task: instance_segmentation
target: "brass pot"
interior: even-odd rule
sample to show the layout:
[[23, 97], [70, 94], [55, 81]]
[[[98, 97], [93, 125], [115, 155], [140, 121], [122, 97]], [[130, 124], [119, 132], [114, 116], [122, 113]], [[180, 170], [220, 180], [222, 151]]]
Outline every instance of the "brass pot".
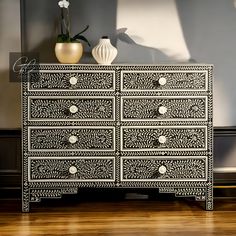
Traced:
[[83, 48], [82, 43], [76, 42], [72, 42], [74, 43], [56, 43], [55, 48], [55, 54], [59, 62], [65, 64], [73, 64], [78, 63], [83, 53]]

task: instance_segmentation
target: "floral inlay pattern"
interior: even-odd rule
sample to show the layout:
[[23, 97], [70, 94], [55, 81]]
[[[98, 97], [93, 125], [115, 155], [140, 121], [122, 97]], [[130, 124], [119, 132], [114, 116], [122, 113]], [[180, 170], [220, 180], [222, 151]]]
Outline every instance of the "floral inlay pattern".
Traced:
[[[62, 99], [58, 98], [54, 99], [48, 99], [30, 98], [30, 111], [31, 109], [30, 115], [32, 119], [83, 119], [81, 120], [94, 119], [98, 120], [101, 119], [108, 119], [110, 120], [114, 118], [113, 110], [114, 104], [114, 100], [111, 98], [96, 98]], [[79, 110], [75, 113], [71, 113], [69, 110], [71, 106], [76, 106]]]
[[[86, 72], [64, 73], [51, 73], [31, 72], [30, 75], [30, 89], [34, 90], [35, 89], [69, 89], [90, 90], [94, 89], [103, 90], [114, 90], [114, 73], [104, 71], [104, 72]], [[70, 78], [73, 77], [77, 78], [78, 82], [76, 84], [72, 85], [70, 83]]]
[[[93, 179], [113, 179], [114, 169], [114, 164], [112, 159], [94, 159], [96, 158], [90, 159], [91, 158], [86, 159], [82, 159], [78, 158], [73, 160], [69, 159], [70, 160], [62, 159], [63, 160], [57, 159], [33, 159], [30, 161], [31, 175], [31, 180], [40, 179], [79, 179], [83, 180], [88, 179], [86, 180]], [[76, 167], [78, 171], [74, 174], [70, 174], [69, 169], [71, 166]]]
[[[168, 89], [175, 90], [181, 89], [188, 90], [206, 90], [206, 73], [202, 72], [203, 73], [197, 72], [176, 72], [172, 73], [162, 72], [123, 72], [123, 89], [126, 90], [156, 90], [156, 89], [160, 90], [164, 90]], [[166, 84], [160, 86], [158, 80], [163, 77], [166, 79]]]
[[[144, 179], [148, 180], [157, 179], [202, 179], [206, 178], [206, 163], [205, 159], [189, 159], [185, 160], [183, 159], [163, 160], [155, 158], [147, 158], [149, 159], [143, 158], [138, 159], [123, 159], [123, 179]], [[159, 172], [159, 168], [163, 165], [166, 169], [166, 172], [162, 174]]]
[[[206, 148], [205, 145], [206, 130], [203, 128], [149, 128], [143, 127], [145, 128], [123, 128], [123, 149], [125, 150], [140, 149], [138, 150], [145, 149], [162, 149], [195, 148]], [[165, 136], [166, 142], [161, 144], [158, 139], [161, 136]]]
[[[98, 150], [96, 149], [105, 150], [113, 150], [114, 146], [114, 138], [113, 140], [114, 130], [111, 128], [105, 128], [101, 129], [89, 128], [65, 129], [67, 128], [61, 129], [39, 129], [35, 128], [30, 130], [30, 136], [31, 138], [30, 147], [32, 150], [43, 149], [55, 149], [64, 150], [68, 149], [89, 150]], [[68, 141], [71, 136], [77, 137], [77, 142], [72, 144]]]
[[159, 188], [160, 193], [169, 193], [184, 197], [194, 197], [199, 201], [205, 201], [207, 210], [213, 209], [213, 111], [213, 92], [212, 88], [213, 66], [200, 64], [127, 65], [123, 64], [102, 65], [70, 64], [45, 64], [29, 65], [21, 75], [22, 81], [22, 211], [29, 212], [31, 202], [39, 202], [43, 198], [50, 198], [61, 197], [65, 194], [76, 194], [79, 188]]
[[[162, 99], [154, 98], [148, 97], [150, 98], [123, 98], [123, 119], [164, 119], [206, 119], [206, 98], [170, 98]], [[167, 112], [164, 114], [160, 114], [158, 110], [162, 106], [167, 107]]]

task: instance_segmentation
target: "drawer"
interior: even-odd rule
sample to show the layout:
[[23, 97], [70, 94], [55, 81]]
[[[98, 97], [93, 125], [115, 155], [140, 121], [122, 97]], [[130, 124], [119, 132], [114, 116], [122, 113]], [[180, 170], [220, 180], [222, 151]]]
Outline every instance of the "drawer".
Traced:
[[161, 90], [165, 90], [172, 91], [170, 90], [197, 91], [207, 91], [208, 87], [208, 71], [186, 71], [179, 71], [121, 71], [121, 85], [122, 91], [131, 91], [142, 90], [146, 91]]
[[121, 157], [121, 180], [124, 181], [207, 181], [207, 157], [170, 157], [166, 158], [160, 157], [142, 157]]
[[152, 96], [148, 97], [121, 97], [121, 112], [123, 121], [143, 121], [167, 120], [175, 121], [188, 120], [207, 121], [207, 97], [205, 96], [199, 97], [195, 96], [188, 96], [180, 97], [182, 96], [174, 97], [163, 97]]
[[121, 127], [121, 141], [122, 139], [121, 150], [124, 151], [160, 151], [165, 150], [178, 151], [192, 151], [207, 150], [207, 127], [203, 126], [193, 126], [195, 127], [187, 126], [153, 126], [141, 126], [137, 127], [127, 126], [125, 127]]
[[102, 127], [84, 127], [28, 127], [29, 138], [28, 143], [29, 147], [29, 151], [107, 151], [114, 151], [115, 143], [115, 132], [114, 127], [108, 127], [110, 126]]
[[58, 182], [66, 181], [70, 181], [74, 182], [76, 181], [80, 182], [85, 181], [87, 182], [92, 181], [92, 182], [99, 181], [114, 181], [115, 177], [115, 170], [114, 163], [115, 165], [114, 157], [101, 157], [97, 158], [93, 157], [74, 157], [62, 158], [51, 158], [43, 157], [39, 158], [31, 157], [29, 160], [29, 181], [41, 181], [53, 182], [60, 181]]
[[51, 96], [49, 97], [43, 96], [45, 97], [29, 97], [29, 102], [28, 100], [29, 108], [28, 119], [36, 121], [37, 120], [45, 120], [49, 121], [58, 120], [69, 121], [67, 120], [96, 121], [115, 121], [115, 97], [94, 97], [96, 96], [90, 97], [55, 97]]
[[45, 90], [49, 91], [62, 90], [69, 90], [92, 91], [96, 90], [101, 91], [115, 91], [115, 72], [107, 70], [91, 71], [88, 70], [84, 71], [65, 71], [67, 70], [61, 71], [46, 71], [41, 70], [39, 71], [33, 71], [29, 72], [29, 77], [28, 90], [31, 91]]

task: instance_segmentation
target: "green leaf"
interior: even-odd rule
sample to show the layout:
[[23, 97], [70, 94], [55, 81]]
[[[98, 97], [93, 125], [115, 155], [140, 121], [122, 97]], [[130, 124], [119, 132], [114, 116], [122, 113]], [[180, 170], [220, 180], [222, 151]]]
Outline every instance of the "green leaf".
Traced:
[[76, 35], [79, 35], [83, 33], [88, 30], [89, 26], [90, 25], [87, 25], [84, 30], [83, 30]]
[[87, 46], [91, 46], [88, 40], [86, 40], [88, 39], [83, 36], [78, 34], [74, 36], [71, 40], [72, 41], [80, 41], [81, 40], [87, 43], [89, 45]]
[[59, 43], [70, 42], [70, 39], [68, 34], [59, 34], [57, 37], [57, 42]]

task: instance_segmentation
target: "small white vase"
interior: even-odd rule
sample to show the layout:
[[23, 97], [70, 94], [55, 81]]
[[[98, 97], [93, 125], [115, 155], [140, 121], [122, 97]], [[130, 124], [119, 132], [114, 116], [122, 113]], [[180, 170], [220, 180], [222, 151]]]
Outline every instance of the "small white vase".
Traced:
[[117, 50], [111, 43], [109, 38], [105, 36], [100, 39], [98, 44], [92, 49], [92, 54], [94, 58], [97, 62], [98, 64], [105, 65], [110, 65], [117, 55]]

